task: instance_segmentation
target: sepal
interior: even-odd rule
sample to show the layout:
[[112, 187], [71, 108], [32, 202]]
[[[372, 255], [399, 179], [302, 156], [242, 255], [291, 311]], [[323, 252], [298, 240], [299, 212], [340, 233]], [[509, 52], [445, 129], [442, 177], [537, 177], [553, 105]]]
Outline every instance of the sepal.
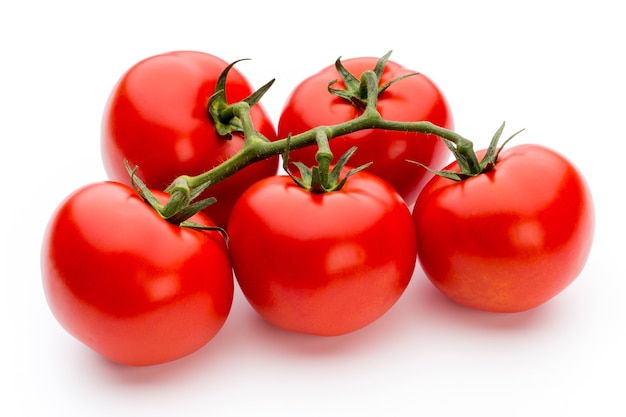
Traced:
[[170, 194], [170, 198], [166, 204], [162, 204], [154, 194], [136, 174], [138, 167], [131, 168], [128, 162], [125, 160], [125, 166], [131, 178], [131, 184], [140, 197], [165, 220], [175, 225], [182, 227], [192, 228], [206, 230], [218, 230], [226, 237], [226, 231], [218, 226], [209, 226], [188, 220], [216, 201], [215, 197], [211, 197], [192, 203], [207, 187], [206, 185], [194, 188], [190, 188], [183, 185], [185, 177], [180, 177], [169, 187], [165, 191]]
[[[367, 81], [361, 73], [360, 78], [358, 78], [347, 70], [341, 61], [341, 56], [335, 61], [335, 67], [343, 82], [345, 89], [341, 89], [331, 88], [340, 80], [336, 79], [331, 81], [328, 85], [328, 91], [332, 94], [342, 98], [351, 103], [355, 106], [362, 109], [366, 108], [367, 104]], [[419, 74], [415, 72], [398, 77], [388, 82], [381, 86], [380, 83], [386, 64], [392, 52], [390, 51], [378, 60], [373, 71], [376, 77], [378, 87], [377, 94], [379, 95], [396, 82], [405, 78]]]
[[[239, 62], [248, 59], [240, 59], [229, 64], [222, 72], [218, 78], [214, 92], [209, 99], [208, 104], [208, 112], [214, 124], [216, 131], [219, 135], [228, 139], [236, 132], [243, 132], [243, 125], [241, 120], [233, 114], [233, 105], [228, 104], [226, 96], [227, 75], [234, 65]], [[273, 84], [275, 80], [273, 79], [241, 101], [246, 103], [251, 107], [256, 105]]]
[[345, 184], [348, 178], [356, 173], [365, 169], [370, 166], [372, 162], [367, 163], [355, 168], [351, 168], [342, 176], [343, 171], [346, 166], [349, 159], [357, 149], [356, 145], [341, 156], [337, 163], [331, 169], [329, 163], [321, 163], [315, 166], [310, 167], [298, 161], [290, 163], [298, 168], [299, 176], [293, 175], [289, 169], [289, 144], [290, 136], [287, 139], [287, 146], [283, 155], [283, 168], [294, 181], [301, 187], [313, 193], [321, 193], [339, 191]]

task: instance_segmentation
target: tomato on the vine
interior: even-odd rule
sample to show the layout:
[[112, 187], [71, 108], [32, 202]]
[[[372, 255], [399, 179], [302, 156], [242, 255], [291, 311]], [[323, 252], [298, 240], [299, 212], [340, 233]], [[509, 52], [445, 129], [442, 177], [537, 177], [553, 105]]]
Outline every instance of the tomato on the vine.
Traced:
[[[335, 138], [330, 143], [331, 151], [339, 156], [355, 145], [359, 149], [350, 162], [356, 166], [373, 162], [368, 171], [377, 175], [391, 184], [411, 208], [421, 189], [432, 175], [415, 165], [406, 164], [406, 160], [412, 160], [437, 169], [446, 164], [450, 155], [444, 142], [436, 136], [418, 133], [384, 130], [365, 129]], [[362, 114], [363, 106], [356, 105], [355, 100], [347, 100], [329, 91], [329, 82], [337, 80], [331, 87], [336, 90], [346, 89], [346, 84], [335, 64], [325, 68], [301, 82], [291, 93], [283, 108], [278, 124], [278, 136], [283, 137], [298, 134], [318, 126], [332, 125], [348, 121]], [[380, 78], [380, 86], [396, 80], [379, 94], [377, 109], [384, 119], [399, 121], [428, 121], [448, 129], [453, 129], [453, 117], [446, 98], [436, 84], [424, 74], [408, 75], [414, 72], [388, 59]], [[374, 69], [380, 59], [368, 57], [358, 57], [340, 62], [346, 70], [358, 79], [364, 71]], [[293, 162], [300, 161], [307, 165], [315, 164], [315, 146], [291, 151], [290, 157]], [[356, 94], [362, 91], [355, 85]]]
[[[214, 93], [218, 78], [228, 63], [212, 55], [194, 51], [176, 51], [149, 57], [132, 66], [121, 78], [113, 89], [104, 111], [102, 127], [102, 157], [107, 175], [110, 179], [130, 185], [130, 179], [123, 162], [127, 159], [131, 167], [138, 166], [137, 175], [152, 189], [163, 190], [179, 175], [198, 175], [225, 161], [243, 146], [243, 134], [235, 133], [223, 137], [217, 134], [207, 106], [209, 99]], [[276, 174], [278, 167], [278, 158], [270, 158], [251, 165], [222, 182], [214, 185], [204, 196], [217, 198], [217, 202], [203, 210], [218, 225], [225, 227], [232, 206], [241, 193], [249, 186], [263, 177]], [[230, 103], [238, 102], [249, 96], [254, 91], [249, 83], [235, 68], [231, 68], [226, 79], [226, 95]], [[255, 128], [269, 140], [277, 138], [275, 128], [261, 104], [257, 103], [251, 110], [251, 118]]]
[[[67, 197], [56, 210], [48, 225], [43, 242], [41, 257], [43, 285], [50, 309], [60, 324], [73, 336], [98, 353], [116, 363], [138, 366], [157, 364], [177, 359], [198, 350], [216, 335], [223, 325], [230, 311], [233, 297], [234, 282], [225, 240], [219, 231], [190, 229], [168, 223], [129, 186], [112, 182], [102, 182], [84, 186]], [[205, 226], [215, 226], [204, 214], [199, 213], [190, 219]], [[166, 199], [164, 194], [156, 192], [157, 198]]]
[[326, 336], [340, 335], [357, 330], [373, 322], [390, 309], [405, 290], [412, 276], [416, 262], [415, 234], [410, 212], [402, 199], [391, 186], [376, 176], [363, 171], [350, 176], [341, 190], [318, 193], [302, 188], [288, 176], [275, 176], [261, 180], [246, 191], [234, 206], [228, 228], [231, 257], [236, 278], [244, 295], [256, 311], [269, 323], [286, 330], [301, 333]]
[[[416, 203], [413, 212], [418, 244], [418, 257], [424, 273], [441, 292], [458, 303], [475, 309], [497, 312], [518, 312], [528, 310], [545, 303], [566, 288], [580, 273], [588, 258], [594, 233], [594, 208], [589, 188], [579, 170], [565, 157], [543, 146], [527, 144], [501, 150], [493, 169], [457, 182], [440, 176], [434, 178], [425, 186]], [[446, 168], [458, 172], [459, 166], [455, 161]]]

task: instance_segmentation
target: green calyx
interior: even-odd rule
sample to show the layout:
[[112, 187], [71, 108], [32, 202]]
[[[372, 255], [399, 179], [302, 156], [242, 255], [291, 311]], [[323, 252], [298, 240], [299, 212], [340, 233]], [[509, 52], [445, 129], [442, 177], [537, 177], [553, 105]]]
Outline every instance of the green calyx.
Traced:
[[[328, 84], [328, 90], [330, 93], [340, 97], [348, 101], [357, 107], [362, 109], [366, 108], [368, 92], [367, 80], [361, 75], [360, 79], [357, 78], [345, 68], [341, 61], [341, 57], [335, 61], [335, 66], [340, 75], [346, 89], [336, 89], [331, 87], [338, 82], [338, 78], [332, 81]], [[380, 86], [380, 81], [387, 62], [392, 52], [390, 51], [379, 59], [373, 71], [376, 76], [378, 83], [378, 96], [394, 83], [402, 79], [419, 74], [415, 72], [396, 78]]]
[[508, 138], [499, 147], [498, 145], [506, 123], [503, 123], [494, 135], [482, 159], [479, 161], [477, 156], [473, 148], [473, 143], [468, 140], [461, 140], [455, 143], [444, 138], [444, 142], [452, 153], [459, 167], [459, 171], [445, 170], [434, 170], [416, 161], [408, 161], [423, 167], [433, 174], [447, 178], [455, 181], [459, 181], [485, 173], [491, 170], [495, 166], [500, 153], [506, 144], [516, 136], [523, 131], [523, 129], [515, 133]]
[[137, 167], [131, 169], [127, 161], [125, 161], [126, 168], [131, 178], [132, 185], [135, 190], [151, 208], [157, 212], [163, 219], [175, 225], [188, 228], [208, 230], [217, 230], [226, 235], [226, 232], [221, 228], [217, 226], [207, 226], [188, 220], [192, 217], [216, 201], [216, 199], [212, 197], [193, 202], [208, 186], [208, 184], [198, 187], [189, 187], [186, 180], [189, 177], [183, 176], [179, 177], [164, 191], [170, 195], [166, 204], [161, 204], [154, 194], [150, 191], [142, 180], [136, 176]]
[[[228, 65], [219, 76], [216, 84], [215, 91], [209, 99], [208, 104], [208, 112], [215, 126], [216, 131], [219, 135], [229, 139], [234, 132], [244, 132], [244, 127], [241, 119], [237, 117], [233, 105], [228, 104], [226, 97], [226, 84], [227, 76], [229, 72], [235, 64], [246, 59], [240, 59]], [[258, 103], [263, 96], [270, 88], [275, 80], [273, 79], [241, 101], [251, 107]]]
[[350, 176], [368, 167], [371, 163], [365, 164], [349, 170], [342, 176], [342, 173], [349, 159], [358, 147], [352, 147], [344, 154], [340, 158], [336, 164], [331, 168], [333, 156], [328, 145], [328, 138], [323, 129], [319, 129], [316, 134], [316, 138], [318, 145], [318, 149], [316, 156], [317, 166], [309, 167], [298, 161], [291, 163], [297, 167], [300, 175], [298, 176], [293, 175], [289, 169], [289, 137], [287, 146], [283, 155], [283, 168], [294, 181], [301, 187], [313, 193], [325, 193], [341, 190]]

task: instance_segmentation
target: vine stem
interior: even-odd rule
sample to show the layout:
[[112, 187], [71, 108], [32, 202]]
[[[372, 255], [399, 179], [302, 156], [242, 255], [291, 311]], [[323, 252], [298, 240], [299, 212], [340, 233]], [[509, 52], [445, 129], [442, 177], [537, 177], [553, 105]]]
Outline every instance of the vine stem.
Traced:
[[235, 154], [221, 164], [197, 176], [182, 176], [174, 180], [180, 183], [185, 181], [190, 189], [207, 188], [229, 177], [245, 167], [255, 162], [275, 156], [284, 154], [286, 149], [294, 150], [315, 144], [321, 129], [329, 140], [346, 134], [365, 129], [375, 129], [413, 132], [436, 135], [454, 144], [458, 152], [466, 157], [470, 165], [480, 166], [473, 150], [472, 142], [455, 132], [438, 126], [428, 121], [404, 122], [383, 119], [377, 109], [378, 91], [378, 79], [374, 71], [365, 71], [362, 75], [367, 86], [367, 106], [362, 114], [351, 120], [331, 126], [319, 126], [305, 132], [271, 142], [253, 128], [250, 116], [250, 106], [244, 102], [235, 103], [232, 108], [233, 114], [242, 121], [245, 139], [243, 147]]
[[[435, 135], [445, 140], [457, 159], [461, 158], [471, 173], [481, 173], [481, 165], [474, 152], [472, 142], [453, 131], [438, 126], [428, 121], [404, 122], [383, 119], [377, 109], [379, 90], [379, 77], [373, 69], [362, 73], [360, 85], [365, 86], [367, 92], [364, 112], [351, 120], [334, 125], [316, 127], [305, 132], [274, 141], [270, 141], [254, 128], [250, 113], [251, 104], [245, 100], [228, 106], [221, 110], [230, 113], [240, 121], [245, 141], [241, 149], [224, 162], [197, 176], [182, 175], [176, 178], [165, 190], [170, 196], [169, 200], [163, 205], [152, 203], [153, 207], [169, 221], [176, 222], [186, 218], [211, 203], [214, 199], [210, 198], [191, 204], [203, 191], [231, 176], [242, 169], [258, 161], [285, 154], [288, 150], [293, 150], [317, 144], [332, 157], [327, 141], [337, 137], [361, 130], [370, 129], [391, 130]], [[150, 198], [148, 189], [141, 191], [145, 198]], [[140, 183], [140, 179], [135, 179], [135, 183]], [[331, 163], [325, 159], [323, 163]], [[324, 139], [320, 145], [320, 138]]]

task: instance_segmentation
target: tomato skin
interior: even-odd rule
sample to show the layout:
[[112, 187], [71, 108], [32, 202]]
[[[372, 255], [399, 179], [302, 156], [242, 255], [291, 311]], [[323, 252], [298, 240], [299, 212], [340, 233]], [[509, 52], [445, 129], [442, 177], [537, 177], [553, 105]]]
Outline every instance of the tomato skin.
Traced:
[[357, 330], [371, 323], [384, 314], [402, 294], [410, 281], [416, 262], [415, 236], [410, 212], [400, 197], [387, 183], [366, 172], [361, 172], [349, 178], [342, 190], [323, 194], [310, 193], [297, 185], [287, 176], [275, 176], [260, 181], [245, 192], [235, 206], [229, 223], [230, 249], [235, 275], [244, 295], [256, 311], [267, 321], [277, 327], [294, 332], [324, 336], [336, 336]]
[[[381, 177], [391, 184], [411, 208], [421, 189], [432, 175], [415, 164], [408, 164], [407, 160], [417, 161], [436, 169], [446, 164], [450, 154], [444, 142], [436, 136], [414, 133], [366, 129], [332, 139], [330, 145], [336, 159], [354, 145], [359, 148], [350, 160], [350, 165], [357, 166], [374, 161], [368, 171]], [[328, 82], [338, 79], [332, 88], [343, 89], [345, 85], [333, 64], [304, 80], [294, 89], [285, 104], [278, 123], [278, 137], [301, 133], [317, 126], [332, 125], [348, 121], [360, 115], [362, 111], [347, 101], [328, 92]], [[380, 95], [377, 108], [382, 117], [388, 120], [405, 121], [429, 121], [444, 128], [453, 129], [454, 124], [451, 110], [442, 92], [429, 78], [421, 73], [396, 82]], [[342, 61], [345, 68], [358, 78], [365, 70], [373, 70], [378, 58], [361, 57]], [[414, 72], [392, 61], [388, 61], [381, 78], [380, 86], [400, 76]], [[314, 165], [316, 146], [290, 151], [290, 161], [301, 161], [309, 166]]]
[[[176, 51], [149, 57], [134, 65], [123, 75], [113, 89], [104, 110], [102, 125], [101, 148], [104, 167], [109, 179], [130, 185], [130, 178], [123, 163], [126, 158], [132, 167], [139, 166], [137, 174], [149, 188], [163, 190], [179, 175], [197, 175], [207, 171], [230, 157], [243, 146], [243, 134], [233, 134], [230, 140], [218, 136], [207, 110], [208, 98], [213, 94], [218, 77], [228, 64], [215, 56], [195, 51]], [[226, 180], [211, 187], [201, 198], [212, 196], [217, 198], [217, 202], [204, 210], [217, 225], [225, 227], [232, 205], [243, 191], [259, 179], [277, 173], [279, 158], [270, 158], [247, 167]], [[253, 92], [252, 87], [236, 68], [231, 68], [227, 78], [226, 94], [229, 103], [240, 101]], [[275, 127], [260, 103], [251, 108], [251, 116], [255, 128], [270, 140], [276, 139]]]
[[[84, 186], [67, 197], [60, 205], [50, 220], [43, 241], [41, 256], [43, 286], [50, 309], [57, 320], [70, 334], [98, 353], [116, 363], [137, 366], [151, 365], [175, 360], [196, 351], [214, 337], [225, 322], [232, 305], [234, 282], [225, 242], [219, 232], [185, 229], [166, 222], [154, 211], [128, 186], [111, 181]], [[212, 224], [206, 216], [199, 214], [191, 219], [208, 226]]]
[[[417, 201], [413, 211], [418, 244], [418, 257], [424, 273], [437, 288], [452, 300], [475, 309], [496, 312], [519, 312], [534, 308], [553, 298], [575, 280], [586, 263], [592, 244], [595, 223], [592, 196], [583, 176], [570, 161], [554, 151], [542, 146], [529, 144], [512, 147], [502, 151], [494, 169], [486, 173], [458, 182], [439, 177], [432, 179], [426, 186]], [[457, 163], [452, 163], [448, 168], [458, 170]]]

